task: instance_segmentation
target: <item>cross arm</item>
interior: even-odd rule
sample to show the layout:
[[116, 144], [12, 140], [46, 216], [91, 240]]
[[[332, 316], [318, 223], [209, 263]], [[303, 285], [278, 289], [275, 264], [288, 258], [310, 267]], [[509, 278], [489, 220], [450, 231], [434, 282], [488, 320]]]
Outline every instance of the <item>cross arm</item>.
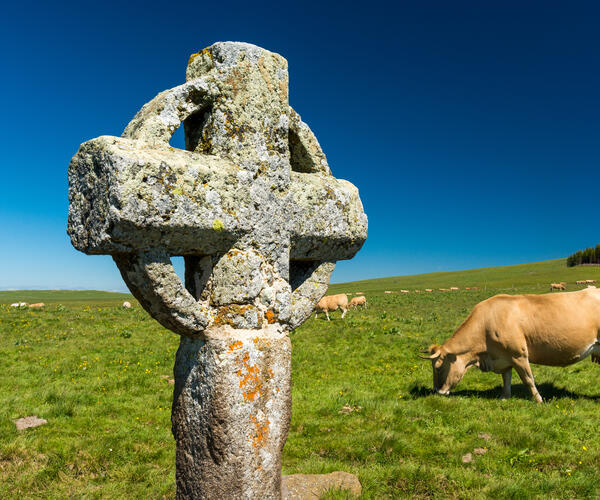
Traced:
[[291, 238], [290, 259], [302, 261], [334, 261], [352, 258], [362, 246], [367, 236], [368, 222], [356, 187], [347, 181], [317, 174], [307, 174], [292, 172], [292, 181], [290, 189], [291, 201]]
[[205, 254], [228, 250], [245, 229], [244, 209], [250, 200], [249, 184], [238, 178], [239, 169], [231, 162], [214, 156], [175, 149], [154, 149], [140, 141], [107, 136], [103, 136], [84, 143], [72, 160], [69, 170], [69, 232], [73, 244], [77, 249], [90, 254], [108, 254], [132, 252], [141, 248], [163, 248], [172, 255]]

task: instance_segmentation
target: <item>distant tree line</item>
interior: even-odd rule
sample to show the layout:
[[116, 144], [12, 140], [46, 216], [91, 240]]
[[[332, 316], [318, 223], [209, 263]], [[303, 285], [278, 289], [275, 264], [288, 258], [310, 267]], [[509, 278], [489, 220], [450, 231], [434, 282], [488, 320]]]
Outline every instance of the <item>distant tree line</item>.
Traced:
[[596, 264], [600, 265], [600, 243], [594, 248], [591, 247], [584, 250], [580, 250], [575, 253], [571, 255], [567, 258], [567, 266], [572, 267], [577, 265], [588, 264]]

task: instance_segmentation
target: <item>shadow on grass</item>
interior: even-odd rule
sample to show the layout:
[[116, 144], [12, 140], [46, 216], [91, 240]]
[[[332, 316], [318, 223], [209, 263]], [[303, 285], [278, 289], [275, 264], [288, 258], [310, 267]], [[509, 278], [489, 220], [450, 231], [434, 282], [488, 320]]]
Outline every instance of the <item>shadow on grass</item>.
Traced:
[[[595, 395], [579, 394], [564, 388], [557, 387], [552, 383], [545, 382], [540, 384], [536, 384], [538, 391], [545, 401], [552, 399], [562, 399], [564, 398], [576, 400], [600, 400], [600, 395]], [[484, 390], [452, 390], [449, 397], [456, 396], [470, 397], [488, 399], [499, 399], [502, 394], [502, 386]], [[530, 392], [523, 384], [512, 384], [512, 398], [525, 399], [532, 399]], [[421, 385], [416, 385], [409, 390], [411, 395], [416, 398], [425, 397], [436, 393], [431, 388]]]

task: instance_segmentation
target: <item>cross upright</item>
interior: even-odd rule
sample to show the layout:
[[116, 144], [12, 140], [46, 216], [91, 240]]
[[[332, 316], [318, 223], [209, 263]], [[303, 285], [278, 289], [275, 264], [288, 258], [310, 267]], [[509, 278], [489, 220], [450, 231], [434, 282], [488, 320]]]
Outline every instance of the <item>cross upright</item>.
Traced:
[[[141, 108], [120, 138], [104, 136], [83, 143], [69, 166], [69, 233], [75, 247], [89, 254], [111, 254], [131, 292], [158, 322], [182, 336], [176, 358], [172, 426], [177, 445], [177, 498], [281, 498], [281, 452], [287, 436], [291, 404], [291, 346], [288, 333], [306, 320], [326, 290], [336, 260], [352, 258], [366, 240], [367, 222], [356, 187], [332, 176], [321, 148], [313, 133], [289, 105], [287, 61], [278, 55], [247, 43], [219, 42], [190, 57], [185, 84], [163, 92]], [[169, 147], [169, 139], [182, 122], [185, 128], [186, 151]], [[170, 256], [185, 256], [185, 285], [181, 282], [171, 265]]]

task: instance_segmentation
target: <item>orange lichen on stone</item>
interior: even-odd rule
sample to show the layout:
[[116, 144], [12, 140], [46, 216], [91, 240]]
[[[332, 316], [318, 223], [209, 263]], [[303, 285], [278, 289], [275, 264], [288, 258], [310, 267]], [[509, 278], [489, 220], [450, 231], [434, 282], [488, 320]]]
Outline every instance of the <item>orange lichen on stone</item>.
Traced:
[[241, 341], [236, 341], [229, 345], [229, 352], [233, 352], [234, 350], [238, 350], [242, 348], [243, 344]]
[[256, 417], [252, 415], [249, 417], [255, 426], [255, 433], [251, 436], [253, 448], [257, 448], [262, 446], [268, 437], [270, 421], [268, 419], [265, 424], [261, 425]]
[[258, 327], [261, 327], [263, 322], [263, 317], [255, 306], [251, 305], [230, 304], [230, 305], [219, 307], [218, 311], [215, 317], [214, 322], [214, 326], [228, 325], [236, 328], [236, 317], [244, 316], [250, 311], [257, 315], [256, 316]]
[[275, 323], [277, 320], [277, 316], [273, 311], [269, 309], [266, 313], [266, 318], [268, 323], [271, 324]]
[[262, 384], [259, 367], [256, 365], [252, 365], [248, 362], [250, 358], [248, 353], [245, 353], [241, 361], [243, 368], [237, 371], [236, 374], [240, 380], [239, 386], [243, 389], [242, 394], [246, 402], [250, 402], [261, 396]]
[[207, 47], [198, 52], [193, 54], [189, 57], [188, 64], [189, 65], [199, 56], [204, 54], [208, 54], [212, 59], [212, 55], [209, 47]]

